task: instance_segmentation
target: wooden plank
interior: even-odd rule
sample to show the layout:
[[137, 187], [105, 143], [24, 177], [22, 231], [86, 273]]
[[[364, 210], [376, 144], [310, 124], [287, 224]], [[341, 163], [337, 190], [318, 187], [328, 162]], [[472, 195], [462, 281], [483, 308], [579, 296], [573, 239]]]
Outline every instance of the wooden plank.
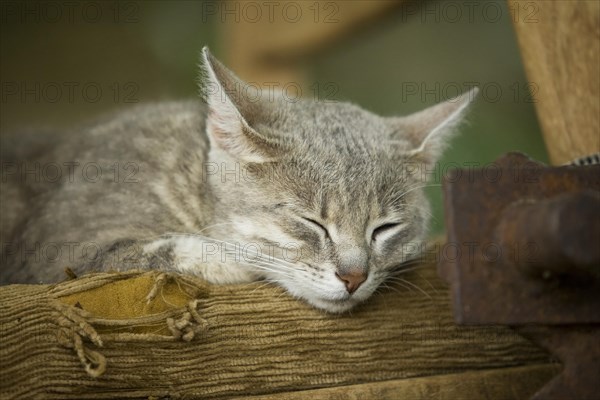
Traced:
[[345, 399], [349, 400], [370, 399], [390, 400], [403, 399], [469, 400], [476, 399], [526, 399], [530, 397], [559, 371], [556, 365], [547, 364], [518, 367], [460, 373], [362, 384], [274, 394], [261, 396], [255, 396], [248, 398], [254, 400], [301, 400], [305, 399], [318, 400]]
[[[208, 285], [202, 282], [197, 283], [200, 300], [198, 312], [207, 323], [191, 342], [174, 340], [168, 332], [161, 334], [161, 326], [153, 324], [153, 336], [141, 338], [136, 321], [114, 325], [98, 324], [98, 318], [147, 317], [161, 311], [160, 303], [180, 305], [190, 300], [191, 288], [197, 286], [188, 278], [168, 278], [151, 305], [146, 304], [147, 295], [152, 292], [158, 273], [148, 272], [154, 279], [137, 279], [134, 272], [90, 275], [53, 286], [41, 285], [0, 285], [0, 341], [3, 345], [0, 360], [0, 392], [8, 394], [8, 398], [57, 398], [61, 399], [112, 398], [118, 392], [120, 398], [163, 396], [216, 399], [294, 391], [433, 376], [460, 372], [543, 364], [548, 362], [549, 355], [506, 327], [460, 327], [455, 325], [451, 313], [448, 290], [438, 277], [433, 262], [401, 274], [411, 284], [382, 290], [350, 313], [335, 316], [315, 309], [285, 293], [281, 288], [260, 283], [237, 285]], [[79, 304], [92, 316], [85, 319], [95, 327], [103, 342], [100, 348], [84, 338], [85, 348], [101, 354], [106, 361], [106, 370], [100, 378], [91, 377], [85, 371], [71, 342], [57, 339], [61, 313], [73, 314], [57, 307], [57, 297], [64, 304]], [[444, 249], [439, 247], [430, 254], [444, 254]]]
[[597, 0], [585, 1], [522, 1], [508, 0], [528, 79], [532, 84], [536, 101], [536, 109], [551, 160], [555, 164], [565, 163], [575, 158], [600, 151], [600, 4]]

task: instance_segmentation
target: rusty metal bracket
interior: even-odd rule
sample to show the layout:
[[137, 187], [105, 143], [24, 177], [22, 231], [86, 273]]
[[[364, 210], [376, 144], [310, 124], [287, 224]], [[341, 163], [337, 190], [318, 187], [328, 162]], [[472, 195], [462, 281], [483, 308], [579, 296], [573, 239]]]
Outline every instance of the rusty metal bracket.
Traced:
[[593, 384], [600, 376], [600, 165], [552, 167], [545, 166], [519, 153], [509, 153], [485, 168], [474, 170], [454, 170], [443, 181], [448, 245], [455, 249], [453, 257], [443, 256], [438, 266], [439, 274], [450, 284], [455, 318], [458, 324], [499, 324], [517, 327], [518, 331], [557, 355], [565, 364], [564, 372], [534, 398], [587, 398], [596, 395]]

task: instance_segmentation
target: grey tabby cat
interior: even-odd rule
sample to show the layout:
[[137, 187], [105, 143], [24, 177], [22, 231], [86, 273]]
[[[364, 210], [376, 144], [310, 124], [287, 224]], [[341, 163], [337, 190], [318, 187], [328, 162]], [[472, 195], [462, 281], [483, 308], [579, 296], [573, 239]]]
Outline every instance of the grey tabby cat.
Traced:
[[[68, 265], [78, 274], [86, 271], [137, 268], [159, 268], [197, 275], [215, 284], [248, 282], [264, 279], [281, 285], [291, 294], [329, 312], [342, 312], [367, 299], [400, 263], [416, 255], [419, 246], [406, 246], [425, 240], [429, 211], [422, 188], [425, 184], [422, 173], [407, 173], [406, 165], [433, 166], [477, 90], [407, 117], [379, 117], [352, 104], [303, 100], [291, 102], [284, 95], [253, 91], [203, 49], [203, 103], [192, 101], [144, 105], [75, 131], [32, 164], [3, 163], [2, 234], [3, 282], [49, 282], [61, 280]], [[60, 167], [63, 173], [59, 180], [48, 179], [48, 166]], [[36, 165], [42, 176], [29, 180]]]

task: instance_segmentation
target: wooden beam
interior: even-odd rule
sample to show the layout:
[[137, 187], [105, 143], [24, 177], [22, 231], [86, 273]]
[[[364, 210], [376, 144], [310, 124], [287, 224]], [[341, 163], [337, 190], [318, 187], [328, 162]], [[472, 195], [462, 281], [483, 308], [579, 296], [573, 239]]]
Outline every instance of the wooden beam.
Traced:
[[286, 0], [278, 2], [253, 2], [247, 3], [237, 0], [229, 0], [221, 4], [217, 12], [221, 22], [226, 64], [248, 81], [260, 84], [271, 82], [297, 82], [302, 84], [305, 78], [302, 63], [319, 51], [330, 47], [358, 31], [363, 27], [377, 21], [391, 10], [401, 5], [402, 1], [377, 0], [369, 1], [298, 1]]
[[559, 366], [550, 364], [541, 364], [516, 367], [476, 371], [468, 371], [461, 373], [385, 381], [292, 392], [286, 392], [243, 398], [254, 400], [296, 400], [309, 399], [314, 400], [347, 399], [351, 400], [368, 399], [393, 400], [400, 399], [445, 399], [460, 400], [483, 399], [526, 399], [530, 397], [559, 371]]
[[509, 0], [509, 6], [528, 78], [532, 85], [537, 113], [552, 163], [563, 164], [575, 158], [600, 151], [600, 4], [597, 0], [585, 1], [523, 1]]

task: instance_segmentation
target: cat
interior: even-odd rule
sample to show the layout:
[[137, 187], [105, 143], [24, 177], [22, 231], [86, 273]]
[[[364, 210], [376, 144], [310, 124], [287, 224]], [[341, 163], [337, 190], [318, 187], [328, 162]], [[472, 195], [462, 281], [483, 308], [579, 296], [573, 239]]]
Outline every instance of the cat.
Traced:
[[415, 256], [419, 247], [406, 245], [425, 241], [429, 216], [422, 173], [414, 173], [414, 166], [431, 168], [435, 164], [477, 93], [476, 88], [458, 97], [405, 117], [380, 117], [349, 103], [303, 99], [291, 101], [280, 93], [268, 93], [243, 82], [203, 48], [201, 99], [140, 105], [71, 132], [34, 161], [3, 162], [2, 282], [54, 282], [63, 279], [65, 266], [76, 272], [155, 268], [196, 275], [214, 284], [244, 283], [263, 279], [283, 286], [290, 294], [331, 313], [343, 312], [368, 299], [399, 265]]

